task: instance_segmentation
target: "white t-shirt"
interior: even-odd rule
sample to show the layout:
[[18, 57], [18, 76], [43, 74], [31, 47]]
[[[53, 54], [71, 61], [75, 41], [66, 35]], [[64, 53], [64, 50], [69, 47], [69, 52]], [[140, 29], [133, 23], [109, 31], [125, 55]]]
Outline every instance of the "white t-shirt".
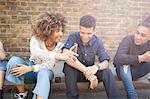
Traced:
[[34, 65], [33, 64], [34, 72], [36, 72], [44, 68], [47, 68], [51, 70], [55, 65], [56, 61], [55, 60], [55, 53], [60, 53], [62, 52], [62, 48], [64, 45], [63, 43], [59, 42], [57, 44], [55, 48], [53, 49], [55, 50], [49, 51], [48, 50], [46, 47], [44, 42], [42, 41], [37, 40], [34, 36], [31, 38], [30, 44], [30, 48], [31, 56], [29, 60], [34, 62], [36, 65]]

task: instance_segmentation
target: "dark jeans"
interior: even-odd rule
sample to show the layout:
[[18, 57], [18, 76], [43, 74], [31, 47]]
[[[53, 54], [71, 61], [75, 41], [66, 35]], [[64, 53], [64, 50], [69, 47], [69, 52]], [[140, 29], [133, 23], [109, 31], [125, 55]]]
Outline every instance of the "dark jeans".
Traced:
[[[63, 70], [65, 74], [65, 80], [67, 92], [67, 95], [69, 99], [78, 99], [79, 97], [79, 93], [77, 85], [78, 80], [79, 81], [83, 82], [87, 81], [84, 76], [81, 72], [73, 68], [67, 64], [64, 65], [64, 70]], [[98, 71], [96, 74], [97, 77], [99, 82], [103, 82], [104, 86], [106, 90], [106, 93], [109, 99], [118, 99], [120, 98], [120, 94], [119, 89], [117, 85], [116, 81], [111, 71], [112, 70], [106, 69], [102, 71]]]

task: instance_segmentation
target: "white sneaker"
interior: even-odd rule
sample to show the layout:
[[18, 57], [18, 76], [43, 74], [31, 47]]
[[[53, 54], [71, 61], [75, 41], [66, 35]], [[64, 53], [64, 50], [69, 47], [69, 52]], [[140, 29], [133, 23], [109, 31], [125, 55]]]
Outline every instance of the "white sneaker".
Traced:
[[16, 94], [13, 96], [17, 99], [27, 99], [28, 91], [27, 91], [23, 94], [25, 95]]

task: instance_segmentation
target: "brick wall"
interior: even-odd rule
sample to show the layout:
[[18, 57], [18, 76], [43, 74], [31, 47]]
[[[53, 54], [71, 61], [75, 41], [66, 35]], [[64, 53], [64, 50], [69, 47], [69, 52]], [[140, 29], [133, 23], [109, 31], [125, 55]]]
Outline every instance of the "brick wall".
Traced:
[[[82, 15], [89, 14], [90, 14], [96, 17], [97, 21], [97, 28], [96, 26], [97, 35], [101, 37], [102, 38], [105, 45], [110, 54], [110, 55], [112, 59], [114, 55], [120, 41], [124, 36], [130, 33], [135, 26], [145, 18], [150, 15], [150, 0], [0, 0], [0, 39], [2, 39], [6, 50], [9, 55], [15, 54], [20, 55], [26, 58], [27, 58], [29, 49], [29, 42], [31, 35], [31, 29], [30, 27], [37, 15], [38, 15], [43, 12], [47, 11], [52, 12], [57, 12], [61, 13], [65, 15], [68, 21], [67, 27], [66, 30], [65, 37], [70, 33], [75, 31], [78, 30], [79, 19]], [[65, 42], [66, 38], [64, 38]]]

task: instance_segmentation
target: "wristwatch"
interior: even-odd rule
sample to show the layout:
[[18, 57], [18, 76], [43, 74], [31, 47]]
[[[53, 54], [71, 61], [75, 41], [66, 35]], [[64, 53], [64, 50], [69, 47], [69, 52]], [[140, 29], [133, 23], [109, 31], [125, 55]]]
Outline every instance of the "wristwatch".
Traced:
[[99, 71], [100, 69], [100, 68], [99, 64], [96, 64], [96, 66], [98, 69]]

